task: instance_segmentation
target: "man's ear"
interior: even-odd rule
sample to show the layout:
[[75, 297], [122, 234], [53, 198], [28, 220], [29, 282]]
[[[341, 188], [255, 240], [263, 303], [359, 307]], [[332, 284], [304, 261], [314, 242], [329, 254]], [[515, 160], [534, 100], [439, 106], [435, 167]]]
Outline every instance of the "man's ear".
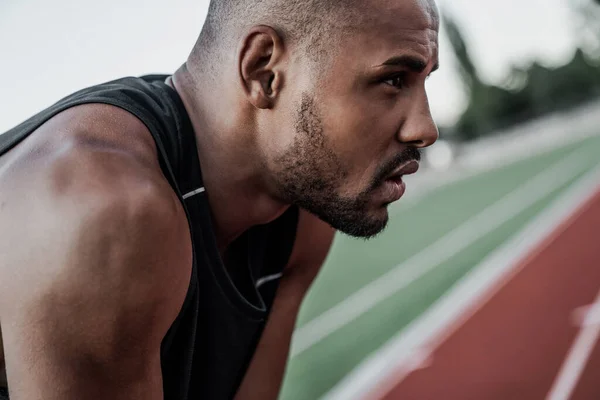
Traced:
[[283, 83], [283, 61], [284, 51], [283, 42], [280, 36], [273, 28], [266, 26], [256, 26], [251, 29], [245, 37], [239, 55], [239, 66], [240, 76], [250, 102], [257, 108], [263, 109], [272, 108]]

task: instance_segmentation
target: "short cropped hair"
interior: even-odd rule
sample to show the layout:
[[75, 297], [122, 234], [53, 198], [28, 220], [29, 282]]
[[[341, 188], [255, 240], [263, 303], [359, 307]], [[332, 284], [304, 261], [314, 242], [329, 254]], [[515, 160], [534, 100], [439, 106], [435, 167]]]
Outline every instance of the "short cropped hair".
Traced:
[[275, 29], [285, 42], [297, 45], [313, 60], [321, 62], [324, 56], [331, 53], [336, 42], [342, 33], [349, 33], [358, 25], [364, 16], [359, 7], [366, 0], [211, 0], [207, 18], [194, 52], [200, 58], [220, 59], [220, 52], [225, 49], [231, 50], [245, 30], [255, 25], [268, 25]]

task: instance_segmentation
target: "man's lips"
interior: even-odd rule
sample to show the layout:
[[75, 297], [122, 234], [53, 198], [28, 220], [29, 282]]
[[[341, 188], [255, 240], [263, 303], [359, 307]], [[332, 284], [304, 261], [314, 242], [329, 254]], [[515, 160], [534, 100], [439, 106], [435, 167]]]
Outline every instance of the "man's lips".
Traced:
[[401, 181], [402, 176], [416, 173], [419, 168], [419, 162], [416, 160], [411, 160], [402, 164], [393, 171], [386, 179], [387, 180], [397, 181]]
[[413, 159], [403, 163], [391, 172], [384, 181], [382, 186], [385, 191], [385, 203], [388, 204], [398, 200], [402, 197], [406, 189], [406, 185], [402, 178], [403, 176], [415, 173], [419, 167], [419, 162]]

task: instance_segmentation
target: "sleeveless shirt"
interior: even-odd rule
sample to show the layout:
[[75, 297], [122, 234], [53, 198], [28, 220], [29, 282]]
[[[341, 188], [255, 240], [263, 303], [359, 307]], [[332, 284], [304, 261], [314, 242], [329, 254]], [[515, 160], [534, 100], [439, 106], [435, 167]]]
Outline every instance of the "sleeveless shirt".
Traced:
[[[193, 263], [189, 287], [181, 310], [161, 343], [161, 365], [165, 400], [231, 399], [239, 386], [256, 348], [277, 290], [278, 281], [291, 253], [295, 237], [299, 210], [292, 206], [280, 217], [271, 223], [251, 228], [232, 243], [226, 255], [229, 268], [225, 268], [217, 247], [211, 220], [210, 209], [202, 181], [201, 165], [197, 153], [194, 130], [183, 104], [176, 91], [165, 83], [166, 75], [148, 75], [140, 77], [129, 77], [112, 81], [81, 90], [65, 98], [0, 136], [0, 157], [28, 136], [52, 117], [69, 108], [79, 105], [93, 103], [109, 104], [126, 110], [143, 122], [151, 133], [157, 148], [162, 172], [181, 201], [188, 219], [193, 250]], [[0, 388], [0, 399], [9, 397], [6, 388]]]

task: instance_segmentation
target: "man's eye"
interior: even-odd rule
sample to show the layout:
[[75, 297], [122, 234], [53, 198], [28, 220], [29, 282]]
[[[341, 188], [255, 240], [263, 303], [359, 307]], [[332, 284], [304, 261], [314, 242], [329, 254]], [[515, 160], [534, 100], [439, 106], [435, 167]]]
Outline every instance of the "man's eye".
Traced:
[[404, 88], [406, 85], [406, 73], [402, 73], [397, 75], [396, 75], [385, 80], [384, 83], [394, 87], [400, 89]]

